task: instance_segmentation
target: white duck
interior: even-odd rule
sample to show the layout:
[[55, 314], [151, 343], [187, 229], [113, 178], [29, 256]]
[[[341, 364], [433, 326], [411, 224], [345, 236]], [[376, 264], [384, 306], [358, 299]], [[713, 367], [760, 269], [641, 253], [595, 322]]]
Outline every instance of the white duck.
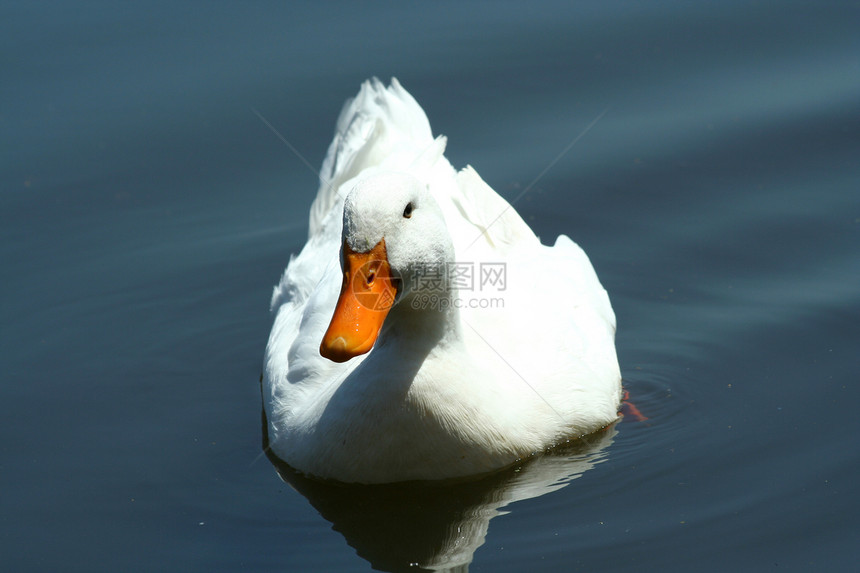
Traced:
[[445, 137], [433, 139], [425, 112], [394, 78], [388, 88], [375, 79], [364, 83], [357, 97], [345, 104], [321, 174], [321, 186], [311, 210], [309, 240], [299, 255], [292, 258], [271, 300], [276, 315], [266, 350], [262, 387], [269, 451], [302, 473], [347, 482], [375, 483], [465, 477], [499, 469], [554, 445], [599, 430], [615, 421], [621, 396], [620, 375], [614, 346], [615, 316], [585, 252], [564, 235], [551, 247], [543, 246], [517, 212], [469, 167], [457, 173], [444, 156]]

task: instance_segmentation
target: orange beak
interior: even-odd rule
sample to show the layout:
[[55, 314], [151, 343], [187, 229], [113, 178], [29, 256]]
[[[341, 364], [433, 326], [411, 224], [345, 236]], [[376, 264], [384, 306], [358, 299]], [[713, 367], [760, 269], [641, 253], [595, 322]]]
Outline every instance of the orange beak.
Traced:
[[354, 357], [368, 352], [374, 344], [390, 309], [394, 302], [397, 290], [391, 276], [384, 239], [366, 253], [356, 253], [344, 242], [343, 251], [344, 277], [341, 290], [331, 322], [322, 340], [319, 354], [335, 362], [344, 362]]

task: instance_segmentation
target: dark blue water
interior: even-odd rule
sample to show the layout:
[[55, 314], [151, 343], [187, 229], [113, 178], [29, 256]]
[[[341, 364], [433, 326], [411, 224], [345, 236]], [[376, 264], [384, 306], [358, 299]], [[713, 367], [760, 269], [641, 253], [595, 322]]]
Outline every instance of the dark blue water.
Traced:
[[[860, 141], [860, 10], [855, 3], [717, 2], [373, 5], [344, 4], [69, 4], [6, 3], [0, 9], [0, 223], [2, 392], [0, 403], [0, 556], [8, 571], [354, 571], [457, 567], [474, 571], [762, 571], [854, 571], [860, 534], [860, 415]], [[586, 249], [613, 301], [619, 324], [617, 346], [625, 384], [646, 422], [631, 415], [591, 441], [474, 484], [419, 488], [333, 488], [278, 475], [261, 451], [259, 374], [269, 327], [268, 298], [291, 254], [304, 244], [317, 176], [252, 112], [256, 109], [315, 167], [323, 158], [341, 103], [372, 75], [398, 78], [426, 109], [435, 132], [449, 136], [448, 156], [457, 168], [471, 163], [494, 188], [511, 200], [543, 173], [515, 207], [547, 242], [564, 232]], [[598, 121], [560, 159], [559, 154], [598, 117]]]

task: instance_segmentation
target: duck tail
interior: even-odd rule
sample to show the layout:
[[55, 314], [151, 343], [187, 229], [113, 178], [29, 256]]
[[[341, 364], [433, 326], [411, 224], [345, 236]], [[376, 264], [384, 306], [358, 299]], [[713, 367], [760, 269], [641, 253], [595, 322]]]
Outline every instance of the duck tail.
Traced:
[[346, 101], [337, 121], [335, 133], [320, 171], [320, 187], [311, 209], [308, 235], [313, 236], [321, 229], [323, 220], [332, 209], [341, 204], [348, 189], [341, 189], [345, 183], [367, 168], [388, 166], [396, 168], [396, 161], [404, 161], [403, 153], [414, 157], [433, 145], [434, 141], [427, 116], [413, 97], [393, 77], [388, 88], [376, 77], [364, 82], [356, 96]]

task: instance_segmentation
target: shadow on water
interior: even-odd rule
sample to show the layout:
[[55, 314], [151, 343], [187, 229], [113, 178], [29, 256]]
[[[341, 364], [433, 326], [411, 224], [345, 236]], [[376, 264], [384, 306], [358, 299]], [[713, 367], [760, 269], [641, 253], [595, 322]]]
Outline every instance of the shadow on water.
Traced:
[[411, 482], [383, 485], [346, 484], [309, 478], [301, 474], [273, 455], [268, 448], [267, 423], [263, 412], [263, 448], [281, 478], [294, 489], [306, 497], [311, 504], [373, 568], [389, 572], [426, 571], [466, 572], [475, 551], [483, 544], [492, 518], [505, 513], [502, 509], [513, 502], [534, 498], [560, 489], [606, 458], [606, 450], [615, 437], [617, 423], [584, 438], [556, 447], [552, 451], [492, 474], [466, 481], [440, 482]]

